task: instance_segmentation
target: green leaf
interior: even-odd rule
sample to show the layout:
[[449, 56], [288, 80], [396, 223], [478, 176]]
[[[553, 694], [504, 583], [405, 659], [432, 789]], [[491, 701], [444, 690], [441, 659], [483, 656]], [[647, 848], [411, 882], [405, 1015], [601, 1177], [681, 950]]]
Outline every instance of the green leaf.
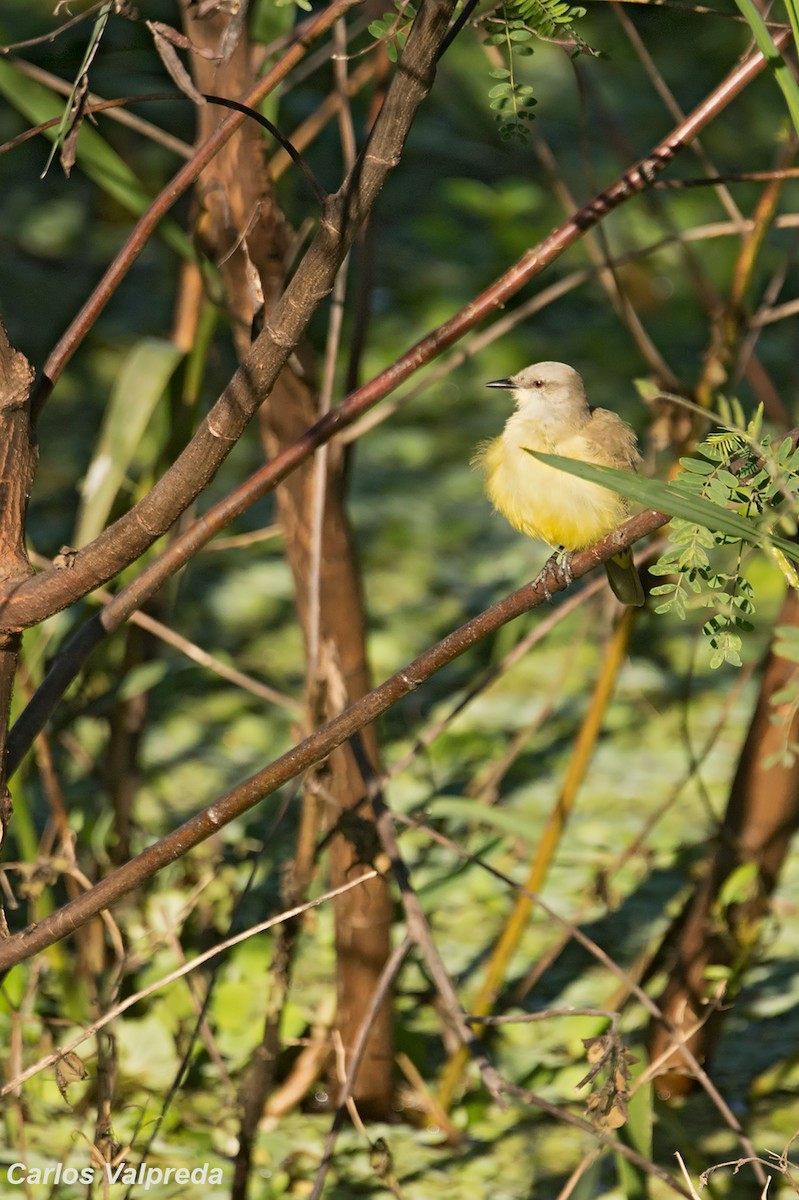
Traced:
[[759, 868], [755, 862], [748, 862], [737, 867], [725, 879], [719, 891], [718, 898], [718, 904], [723, 908], [738, 903], [744, 903], [755, 899], [759, 892]]
[[104, 527], [115, 499], [154, 411], [162, 397], [166, 385], [184, 354], [170, 341], [148, 337], [135, 345], [128, 354], [117, 377], [106, 412], [98, 444], [82, 485], [82, 496], [74, 539], [76, 545], [83, 545], [98, 535]]
[[555, 455], [550, 455], [526, 449], [528, 453], [543, 463], [582, 479], [602, 485], [644, 506], [706, 527], [718, 533], [761, 547], [774, 544], [789, 557], [799, 562], [799, 546], [769, 534], [752, 521], [706, 499], [694, 495], [671, 483], [667, 484], [628, 472]]
[[715, 464], [698, 459], [683, 457], [679, 459], [679, 464], [682, 469], [687, 472], [703, 475], [710, 475], [715, 469]]
[[[762, 15], [753, 0], [736, 0], [736, 4], [747, 22], [758, 47], [769, 65], [783, 93], [796, 132], [799, 133], [799, 87], [777, 48]], [[787, 0], [787, 7], [795, 40], [799, 35], [799, 22], [793, 0]]]

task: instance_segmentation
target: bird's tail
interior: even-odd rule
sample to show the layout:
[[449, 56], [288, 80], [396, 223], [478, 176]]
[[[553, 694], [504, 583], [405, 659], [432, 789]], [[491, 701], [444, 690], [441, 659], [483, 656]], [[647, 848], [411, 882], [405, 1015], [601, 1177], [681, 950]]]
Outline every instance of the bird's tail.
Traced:
[[606, 562], [605, 566], [611, 589], [619, 600], [624, 604], [632, 606], [642, 606], [646, 600], [640, 578], [629, 549], [625, 549]]

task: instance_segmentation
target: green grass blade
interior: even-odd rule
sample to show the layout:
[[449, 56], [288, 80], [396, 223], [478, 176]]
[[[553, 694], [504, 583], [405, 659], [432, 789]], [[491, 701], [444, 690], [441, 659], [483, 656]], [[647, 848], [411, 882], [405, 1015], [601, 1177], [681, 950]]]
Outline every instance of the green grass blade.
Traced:
[[184, 354], [172, 342], [154, 338], [145, 338], [132, 347], [117, 376], [105, 416], [97, 448], [84, 479], [81, 504], [74, 539], [76, 546], [84, 545], [98, 535], [104, 527], [116, 496], [125, 478], [156, 407], [161, 400], [166, 385]]
[[693, 495], [677, 486], [623, 471], [578, 460], [527, 450], [537, 460], [587, 481], [602, 485], [644, 506], [705, 527], [716, 533], [738, 539], [762, 548], [772, 545], [777, 547], [789, 558], [799, 562], [799, 546], [785, 539], [770, 534], [755, 522], [705, 498]]
[[[762, 15], [752, 0], [736, 0], [736, 4], [747, 22], [758, 47], [772, 70], [785, 98], [796, 132], [799, 133], [799, 87], [775, 45]], [[785, 0], [795, 39], [797, 35], [797, 29], [794, 23], [796, 13], [792, 12], [793, 0]]]
[[78, 89], [97, 50], [112, 10], [112, 3], [107, 3], [102, 8], [96, 19], [88, 45], [71, 91], [65, 104], [61, 121], [56, 131], [50, 153], [42, 173], [42, 178], [46, 175], [56, 155], [60, 151], [68, 132], [70, 123], [70, 117]]
[[799, 9], [797, 11], [796, 0], [785, 0], [785, 4], [793, 34], [794, 46], [799, 46]]

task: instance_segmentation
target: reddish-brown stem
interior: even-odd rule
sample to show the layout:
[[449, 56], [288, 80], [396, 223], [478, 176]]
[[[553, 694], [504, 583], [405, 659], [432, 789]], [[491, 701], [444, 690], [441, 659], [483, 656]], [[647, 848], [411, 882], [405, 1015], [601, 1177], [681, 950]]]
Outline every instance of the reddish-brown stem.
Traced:
[[[201, 172], [246, 119], [244, 112], [233, 112], [196, 151], [160, 193], [135, 225], [124, 247], [116, 257], [91, 295], [50, 354], [42, 375], [37, 382], [32, 399], [34, 418], [68, 362], [146, 244], [158, 223], [181, 196], [194, 184]], [[279, 61], [241, 101], [247, 108], [255, 108], [290, 72], [305, 55], [310, 45], [327, 31], [335, 21], [361, 0], [335, 0], [306, 26]]]
[[[438, 671], [505, 623], [545, 602], [544, 582], [529, 583], [461, 626], [289, 751], [113, 872], [94, 887], [47, 918], [0, 943], [0, 970], [6, 969], [63, 938], [168, 865], [317, 762], [368, 725]], [[649, 510], [630, 519], [621, 528], [593, 546], [574, 554], [571, 563], [573, 578], [578, 578], [660, 526], [668, 518], [662, 513]], [[551, 594], [563, 589], [563, 580], [555, 573], [546, 581]]]
[[[528, 252], [471, 303], [419, 341], [384, 371], [321, 419], [278, 458], [248, 480], [246, 485], [213, 511], [215, 521], [225, 507], [228, 520], [282, 480], [322, 444], [358, 418], [422, 366], [427, 364], [510, 298], [616, 206], [651, 186], [657, 173], [766, 66], [764, 57], [758, 52], [742, 63], [682, 122], [653, 151]], [[81, 597], [133, 561], [169, 527], [212, 476], [228, 451], [210, 438], [207, 420], [179, 461], [149, 496], [76, 556], [69, 572], [50, 570], [17, 586], [0, 586], [0, 603], [6, 628], [31, 626]], [[307, 323], [296, 311], [296, 288], [287, 304], [281, 305], [282, 325], [274, 317], [208, 419], [230, 420], [231, 445], [257, 404], [252, 391], [265, 392]], [[781, 48], [790, 40], [790, 30], [775, 34], [775, 41]], [[193, 553], [182, 539], [169, 553]], [[349, 203], [345, 203], [344, 222], [352, 218]], [[190, 488], [185, 478], [189, 466], [193, 472]]]

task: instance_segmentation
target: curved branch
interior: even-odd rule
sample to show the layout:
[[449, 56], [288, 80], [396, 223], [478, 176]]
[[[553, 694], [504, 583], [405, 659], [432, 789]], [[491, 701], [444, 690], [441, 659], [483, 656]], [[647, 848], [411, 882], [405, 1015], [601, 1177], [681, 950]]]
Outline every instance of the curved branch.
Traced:
[[[67, 573], [51, 570], [17, 586], [0, 586], [1, 628], [25, 628], [69, 605], [129, 565], [173, 524], [210, 480], [270, 388], [319, 303], [330, 290], [335, 273], [359, 226], [376, 199], [407, 133], [412, 113], [402, 112], [407, 101], [415, 111], [432, 80], [433, 65], [427, 64], [431, 77], [418, 76], [409, 53], [416, 44], [417, 21], [366, 150], [341, 190], [331, 199], [319, 232], [261, 336], [181, 456], [144, 499], [87, 547], [77, 552]], [[419, 341], [396, 362], [319, 421], [288, 450], [249, 481], [259, 497], [272, 488], [323, 444], [497, 309], [613, 209], [651, 186], [658, 172], [763, 70], [767, 63], [759, 51], [733, 69], [724, 81], [646, 157], [595, 197], [538, 245], [530, 250], [471, 303]], [[791, 39], [789, 29], [774, 37], [780, 48]]]
[[[41, 921], [0, 943], [0, 972], [60, 940], [203, 841], [323, 758], [456, 658], [503, 625], [546, 602], [543, 578], [529, 583], [461, 626], [296, 746], [116, 870], [91, 889]], [[650, 510], [637, 515], [595, 545], [574, 554], [571, 563], [574, 579], [582, 576], [660, 526], [668, 519], [665, 514]], [[563, 579], [551, 573], [546, 582], [550, 595], [564, 589]]]

